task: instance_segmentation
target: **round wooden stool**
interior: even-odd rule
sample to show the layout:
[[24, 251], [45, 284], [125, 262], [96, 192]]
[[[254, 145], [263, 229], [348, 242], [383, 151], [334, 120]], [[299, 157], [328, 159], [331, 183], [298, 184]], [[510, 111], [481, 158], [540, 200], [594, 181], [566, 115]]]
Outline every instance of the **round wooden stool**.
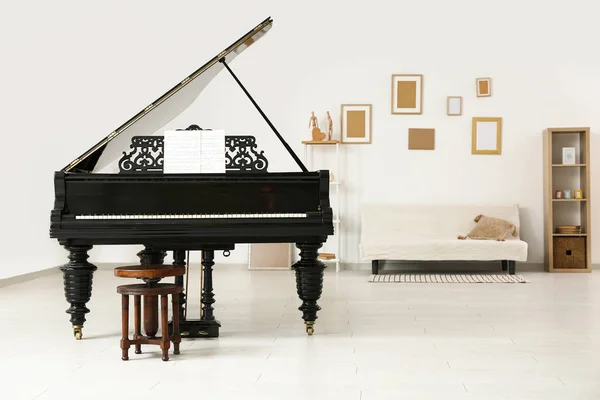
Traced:
[[185, 273], [185, 266], [181, 265], [158, 264], [156, 265], [134, 265], [118, 267], [114, 269], [114, 274], [116, 277], [131, 278], [137, 278], [142, 279], [147, 283], [155, 283], [161, 280], [162, 278], [171, 277], [182, 275]]
[[[162, 353], [162, 361], [169, 361], [168, 351], [172, 341], [174, 348], [174, 354], [180, 354], [179, 347], [181, 340], [179, 329], [179, 301], [178, 294], [184, 291], [182, 287], [174, 284], [160, 283], [156, 283], [151, 286], [144, 284], [138, 284], [122, 285], [117, 287], [117, 292], [122, 295], [122, 337], [121, 342], [122, 356], [122, 360], [128, 360], [128, 350], [131, 345], [135, 345], [135, 354], [141, 354], [141, 344], [161, 345]], [[148, 337], [140, 334], [141, 327], [140, 308], [140, 297], [147, 296], [161, 297], [161, 337]], [[129, 296], [134, 295], [134, 325], [135, 332], [131, 341], [128, 336], [129, 330]], [[173, 330], [173, 334], [169, 336], [168, 319], [168, 295], [172, 296]]]
[[[163, 296], [160, 301], [167, 301], [168, 294], [172, 294], [173, 310], [173, 339], [175, 354], [179, 353], [180, 336], [179, 331], [179, 295], [184, 291], [182, 287], [171, 284], [161, 284], [157, 283], [163, 278], [179, 276], [185, 274], [185, 265], [174, 265], [158, 264], [156, 265], [133, 265], [117, 267], [114, 271], [114, 276], [126, 278], [135, 278], [143, 280], [145, 284], [119, 286], [117, 291], [123, 295], [123, 302], [128, 301], [128, 294], [134, 295], [134, 312], [135, 330], [132, 342], [127, 337], [127, 333], [123, 332], [122, 349], [124, 340], [129, 344], [135, 344], [135, 354], [141, 354], [141, 344], [157, 344], [164, 343], [156, 335], [158, 331], [158, 297]], [[143, 296], [144, 323], [145, 337], [141, 333], [141, 319], [140, 300]], [[162, 334], [163, 338], [168, 338], [168, 327], [163, 321]], [[163, 295], [156, 292], [156, 287], [168, 292]], [[166, 306], [161, 303], [161, 312], [166, 313]], [[123, 360], [128, 359], [126, 350], [123, 350]], [[127, 313], [128, 322], [128, 311], [123, 303], [123, 313]], [[130, 289], [139, 293], [129, 293]], [[163, 314], [161, 318], [166, 318], [168, 314]], [[124, 290], [128, 293], [122, 293], [118, 290]], [[163, 349], [163, 360], [166, 353]], [[123, 316], [123, 323], [125, 323], [125, 316]], [[166, 346], [170, 343], [167, 339]], [[174, 325], [177, 319], [177, 326]], [[124, 324], [124, 329], [128, 328]], [[137, 343], [138, 339], [142, 341]], [[171, 289], [167, 289], [165, 285]]]

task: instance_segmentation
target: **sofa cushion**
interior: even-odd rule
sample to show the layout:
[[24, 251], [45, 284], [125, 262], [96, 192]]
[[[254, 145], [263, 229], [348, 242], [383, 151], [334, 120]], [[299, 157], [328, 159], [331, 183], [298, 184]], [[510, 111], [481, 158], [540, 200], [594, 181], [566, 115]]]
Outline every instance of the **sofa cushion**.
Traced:
[[394, 241], [392, 237], [387, 240], [382, 240], [378, 242], [360, 246], [361, 258], [368, 260], [392, 260], [437, 261], [451, 260], [464, 261], [495, 261], [502, 260], [527, 261], [528, 244], [521, 240], [509, 240], [505, 241], [483, 240], [433, 239], [406, 239], [399, 241]]
[[480, 215], [475, 218], [476, 225], [465, 237], [461, 236], [458, 236], [459, 239], [463, 239], [468, 238], [478, 240], [493, 240], [504, 241], [507, 234], [512, 233], [513, 236], [516, 236], [516, 229], [515, 225], [508, 221], [503, 219], [491, 217], [483, 215]]

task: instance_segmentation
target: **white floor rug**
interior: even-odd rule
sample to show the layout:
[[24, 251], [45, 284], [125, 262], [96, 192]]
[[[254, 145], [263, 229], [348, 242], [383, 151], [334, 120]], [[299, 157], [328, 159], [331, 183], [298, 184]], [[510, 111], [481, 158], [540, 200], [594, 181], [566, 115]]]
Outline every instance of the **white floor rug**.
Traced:
[[494, 274], [430, 274], [408, 273], [398, 273], [396, 274], [384, 274], [370, 275], [369, 282], [376, 283], [529, 283], [522, 275]]

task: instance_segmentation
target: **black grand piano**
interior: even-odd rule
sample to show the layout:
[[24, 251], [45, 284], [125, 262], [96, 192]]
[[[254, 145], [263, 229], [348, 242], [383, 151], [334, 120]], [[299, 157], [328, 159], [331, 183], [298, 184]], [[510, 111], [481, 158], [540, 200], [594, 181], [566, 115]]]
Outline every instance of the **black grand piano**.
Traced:
[[[64, 277], [64, 289], [75, 338], [81, 339], [86, 314], [90, 312], [86, 305], [92, 294], [92, 279], [96, 266], [88, 261], [88, 251], [95, 245], [143, 245], [143, 250], [138, 253], [141, 265], [162, 264], [168, 252], [173, 252], [173, 264], [186, 265], [186, 251], [201, 251], [203, 271], [202, 308], [201, 318], [196, 321], [181, 320], [181, 330], [191, 337], [217, 337], [220, 325], [213, 312], [214, 299], [212, 273], [215, 251], [231, 252], [237, 243], [295, 243], [301, 257], [292, 267], [295, 271], [298, 295], [302, 303], [299, 308], [308, 334], [312, 335], [319, 308], [317, 302], [322, 292], [324, 264], [318, 258], [318, 250], [333, 232], [333, 221], [329, 198], [329, 170], [309, 171], [272, 124], [230, 68], [228, 63], [270, 30], [273, 20], [269, 17], [254, 28], [62, 169], [54, 173], [55, 201], [51, 214], [50, 235], [69, 251], [69, 262], [60, 267]], [[301, 171], [272, 173], [248, 160], [257, 147], [253, 136], [226, 137], [227, 150], [237, 152], [228, 163], [225, 173], [164, 173], [161, 164], [163, 155], [161, 129], [189, 106], [213, 78], [224, 68], [228, 71], [296, 162]], [[127, 150], [142, 150], [143, 156], [133, 159]], [[183, 285], [183, 276], [178, 276], [174, 282]], [[181, 308], [185, 303], [185, 295], [181, 294]], [[195, 125], [185, 129], [203, 129]]]

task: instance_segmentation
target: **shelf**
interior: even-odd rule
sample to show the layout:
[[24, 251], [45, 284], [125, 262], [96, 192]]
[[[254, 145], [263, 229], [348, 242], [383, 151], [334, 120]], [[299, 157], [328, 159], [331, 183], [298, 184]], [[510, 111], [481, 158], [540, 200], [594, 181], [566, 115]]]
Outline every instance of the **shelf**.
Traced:
[[341, 143], [337, 140], [325, 140], [323, 141], [302, 141], [302, 144], [311, 145], [331, 145]]
[[563, 128], [549, 128], [550, 133], [555, 135], [568, 134], [572, 135], [573, 134], [579, 134], [587, 132], [590, 129], [587, 127], [565, 127]]
[[[550, 272], [568, 273], [585, 272], [591, 272], [592, 247], [591, 222], [592, 206], [589, 194], [592, 192], [590, 174], [590, 127], [585, 127], [546, 128], [543, 133], [543, 167], [544, 227], [545, 247], [544, 251], [545, 269]], [[568, 198], [560, 197], [556, 198], [555, 193], [567, 189], [571, 194]], [[556, 229], [560, 225], [571, 226], [579, 226], [580, 230], [566, 229]], [[570, 154], [565, 154], [565, 149], [572, 149]], [[573, 164], [565, 164], [564, 161], [571, 161]], [[582, 198], [575, 198], [575, 192]], [[581, 194], [586, 195], [585, 199]]]
[[322, 262], [329, 263], [333, 262], [337, 262], [340, 261], [336, 258], [332, 259], [320, 259], [320, 258], [318, 259]]
[[[344, 195], [341, 184], [345, 184], [342, 164], [340, 156], [343, 146], [341, 140], [305, 140], [301, 141], [304, 151], [304, 161], [309, 170], [317, 167], [316, 163], [327, 162], [329, 168], [320, 167], [330, 172], [328, 179], [330, 190], [329, 189], [330, 202], [333, 213], [332, 218], [334, 233], [328, 237], [326, 241], [323, 245], [324, 252], [330, 252], [334, 258], [332, 259], [320, 259], [323, 263], [334, 264], [336, 272], [340, 272], [340, 265], [342, 261], [343, 255], [341, 247], [343, 237], [345, 234], [342, 229], [341, 220], [343, 216], [341, 205]], [[321, 154], [321, 150], [327, 154], [331, 152], [335, 152], [335, 158], [327, 160], [316, 161], [316, 153]]]
[[587, 199], [552, 199], [553, 202], [582, 202], [587, 201]]
[[591, 272], [591, 269], [585, 268], [554, 268], [553, 267], [552, 272], [556, 272], [561, 273], [561, 272], [568, 273], [574, 273], [572, 272], [579, 273], [587, 273]]

